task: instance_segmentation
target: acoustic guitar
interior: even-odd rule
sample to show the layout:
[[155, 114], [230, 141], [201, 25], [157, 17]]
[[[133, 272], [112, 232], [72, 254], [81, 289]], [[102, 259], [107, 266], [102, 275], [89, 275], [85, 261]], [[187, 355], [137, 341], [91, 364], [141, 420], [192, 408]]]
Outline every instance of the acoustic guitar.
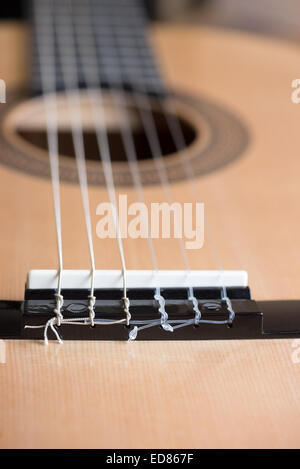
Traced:
[[299, 246], [300, 156], [298, 90], [291, 87], [298, 74], [299, 48], [293, 44], [243, 33], [205, 28], [148, 24], [141, 2], [133, 0], [38, 0], [26, 3], [26, 17], [22, 23], [7, 21], [0, 25], [1, 130], [0, 137], [1, 242], [0, 321], [0, 447], [5, 448], [265, 448], [300, 447], [300, 323]]

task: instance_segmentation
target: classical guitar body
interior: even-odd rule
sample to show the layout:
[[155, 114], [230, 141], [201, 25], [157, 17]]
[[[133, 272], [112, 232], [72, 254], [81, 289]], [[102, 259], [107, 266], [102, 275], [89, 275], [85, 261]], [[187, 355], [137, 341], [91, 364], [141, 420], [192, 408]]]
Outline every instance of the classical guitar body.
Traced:
[[[216, 325], [221, 340], [210, 340], [208, 328], [190, 326], [194, 340], [185, 340], [184, 334], [173, 340], [144, 340], [151, 333], [140, 331], [136, 341], [106, 340], [66, 340], [60, 345], [50, 330], [48, 347], [43, 342], [43, 329], [26, 329], [20, 338], [4, 338], [0, 342], [0, 448], [263, 448], [300, 447], [300, 367], [299, 316], [295, 315], [296, 323], [281, 340], [279, 332], [267, 339], [237, 333], [236, 340], [228, 340], [221, 334], [234, 334], [235, 322], [232, 327]], [[292, 300], [296, 309], [300, 296], [299, 273], [299, 226], [300, 174], [299, 107], [291, 101], [291, 84], [298, 74], [299, 48], [291, 44], [234, 32], [194, 27], [157, 26], [150, 29], [150, 39], [164, 82], [172, 92], [170, 114], [175, 108], [188, 143], [186, 148], [178, 152], [165, 137], [164, 160], [172, 201], [204, 203], [206, 229], [203, 247], [186, 251], [191, 270], [218, 270], [215, 248], [225, 271], [247, 271], [251, 297], [260, 303], [281, 300], [280, 314], [284, 315]], [[0, 167], [0, 300], [23, 302], [27, 272], [33, 270], [57, 270], [57, 246], [51, 182], [41, 97], [30, 92], [28, 25], [0, 25], [0, 71], [7, 85], [6, 104], [1, 104]], [[58, 100], [62, 151], [60, 157], [60, 191], [64, 268], [75, 271], [89, 268], [89, 253], [81, 195], [75, 163], [66, 135], [67, 105], [64, 93], [59, 91]], [[101, 239], [96, 235], [99, 219], [98, 204], [109, 201], [102, 164], [94, 157], [87, 161], [87, 176], [96, 269], [120, 271], [120, 255], [116, 239]], [[103, 95], [116, 156], [112, 164], [117, 198], [125, 194], [129, 205], [137, 201], [137, 194], [121, 150], [116, 128], [123, 123], [120, 114], [114, 110], [108, 90], [103, 86]], [[137, 130], [136, 141], [140, 146], [139, 169], [146, 206], [165, 201], [167, 196], [148, 148]], [[127, 271], [151, 270], [153, 266], [147, 239], [126, 237], [123, 242]], [[153, 240], [159, 269], [184, 271], [185, 267], [178, 238]], [[84, 124], [91, 147], [95, 144], [93, 135], [89, 135], [90, 106], [84, 89], [80, 96]], [[157, 99], [151, 95], [157, 125], [166, 132]], [[135, 127], [136, 111], [131, 92], [127, 90], [129, 115]], [[185, 175], [181, 165], [183, 156], [193, 170], [193, 182]], [[96, 333], [89, 325], [84, 328], [84, 337]], [[126, 323], [118, 328], [127, 334]]]

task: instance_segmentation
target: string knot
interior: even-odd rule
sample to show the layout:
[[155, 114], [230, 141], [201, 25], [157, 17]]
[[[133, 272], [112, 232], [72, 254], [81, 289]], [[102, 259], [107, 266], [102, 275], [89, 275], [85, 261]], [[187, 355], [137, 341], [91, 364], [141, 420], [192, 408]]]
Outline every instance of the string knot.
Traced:
[[228, 296], [223, 297], [224, 302], [225, 301], [229, 315], [228, 324], [232, 324], [235, 317], [235, 313], [233, 309], [232, 303]]
[[195, 316], [194, 319], [195, 325], [199, 325], [199, 324], [201, 317], [201, 313], [199, 309], [198, 302], [194, 295], [191, 296], [190, 295], [188, 299], [192, 302], [193, 306], [193, 311], [195, 312]]
[[59, 293], [57, 293], [54, 295], [56, 299], [56, 306], [54, 310], [54, 314], [56, 315], [56, 322], [57, 326], [61, 326], [62, 320], [63, 320], [63, 316], [61, 312], [61, 309], [63, 305], [64, 300], [62, 295]]
[[90, 323], [93, 328], [95, 324], [94, 322], [95, 316], [95, 311], [94, 309], [96, 301], [96, 297], [92, 295], [90, 295], [88, 296], [89, 302], [88, 307], [89, 313]]
[[63, 342], [58, 332], [54, 326], [59, 324], [58, 323], [57, 317], [52, 317], [52, 318], [48, 320], [44, 329], [44, 341], [45, 345], [48, 345], [48, 328], [50, 327], [56, 337], [57, 341], [61, 344], [63, 344]]
[[154, 295], [155, 300], [159, 303], [159, 308], [158, 310], [161, 315], [161, 324], [162, 328], [166, 331], [173, 332], [173, 328], [168, 322], [168, 315], [165, 309], [165, 300], [163, 296], [160, 294], [158, 293]]
[[122, 297], [123, 307], [124, 311], [126, 315], [126, 325], [129, 326], [131, 318], [131, 315], [129, 310], [130, 304], [129, 298], [127, 297]]

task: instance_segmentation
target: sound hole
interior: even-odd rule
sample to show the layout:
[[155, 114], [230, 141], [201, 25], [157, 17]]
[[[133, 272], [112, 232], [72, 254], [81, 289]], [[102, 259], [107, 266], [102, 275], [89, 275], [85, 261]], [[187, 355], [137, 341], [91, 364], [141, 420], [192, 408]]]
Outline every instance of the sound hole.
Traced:
[[[156, 99], [152, 100], [153, 114], [163, 154], [165, 158], [165, 166], [170, 182], [185, 179], [186, 173], [183, 169], [183, 162], [189, 161], [193, 172], [197, 176], [204, 175], [233, 161], [242, 154], [248, 143], [249, 136], [246, 128], [239, 118], [229, 111], [203, 98], [196, 99], [182, 95], [177, 95], [172, 98], [177, 111], [187, 148], [184, 160], [181, 151], [177, 152], [163, 111]], [[12, 104], [8, 112], [0, 113], [0, 124], [3, 130], [0, 140], [0, 163], [35, 176], [50, 178], [50, 170], [46, 139], [46, 128], [43, 99], [37, 98]], [[120, 114], [109, 97], [104, 94], [104, 108], [113, 165], [115, 183], [120, 186], [133, 185], [131, 172], [128, 166], [120, 132], [122, 125]], [[160, 179], [156, 166], [153, 161], [148, 141], [140, 118], [140, 114], [128, 97], [129, 124], [132, 131], [139, 163], [139, 171], [142, 184], [160, 184]], [[60, 157], [60, 181], [78, 183], [77, 166], [75, 162], [67, 103], [64, 94], [59, 94], [57, 98], [58, 109]], [[99, 162], [99, 156], [91, 110], [84, 92], [81, 92], [82, 121], [84, 122], [84, 137], [86, 150], [88, 183], [92, 185], [106, 185], [102, 166]]]
[[[130, 108], [130, 125], [135, 145], [138, 160], [145, 160], [152, 159], [153, 156], [145, 130], [138, 111], [134, 108]], [[165, 113], [158, 110], [152, 111], [163, 156], [174, 154], [177, 151], [175, 143], [171, 133]], [[111, 153], [112, 162], [127, 161], [120, 128], [123, 122], [117, 123], [111, 122], [108, 128], [108, 137]], [[20, 137], [34, 146], [44, 150], [48, 149], [47, 136], [45, 129], [31, 129], [21, 127], [17, 130]], [[86, 160], [99, 160], [100, 156], [96, 133], [92, 128], [84, 127], [84, 140], [86, 156]], [[59, 128], [59, 150], [60, 154], [71, 158], [75, 158], [74, 151], [72, 134], [70, 128]], [[189, 146], [196, 139], [196, 130], [190, 123], [179, 117], [181, 128], [183, 133], [186, 146]], [[174, 118], [174, 116], [169, 116], [169, 118]]]

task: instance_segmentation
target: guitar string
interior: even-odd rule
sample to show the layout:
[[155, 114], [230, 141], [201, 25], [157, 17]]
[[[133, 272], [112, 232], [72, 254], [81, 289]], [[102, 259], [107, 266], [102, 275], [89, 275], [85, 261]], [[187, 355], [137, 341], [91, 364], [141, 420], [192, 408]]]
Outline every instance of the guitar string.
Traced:
[[[166, 119], [177, 151], [181, 154], [181, 164], [188, 179], [191, 183], [192, 191], [196, 200], [200, 198], [198, 189], [196, 185], [191, 163], [184, 151], [183, 151], [187, 146], [182, 127], [180, 123], [176, 107], [172, 99], [168, 98], [160, 101]], [[224, 267], [213, 236], [210, 224], [206, 220], [206, 229], [219, 270], [223, 273]], [[227, 297], [226, 287], [223, 285], [223, 295]]]
[[[162, 107], [176, 150], [181, 156], [181, 164], [188, 180], [190, 181], [195, 200], [199, 200], [200, 199], [190, 161], [187, 157], [186, 153], [183, 150], [187, 147], [181, 124], [180, 123], [175, 107], [170, 98], [166, 97], [158, 99]], [[224, 270], [218, 250], [208, 221], [206, 219], [205, 227], [219, 271], [221, 276]], [[223, 282], [221, 289], [221, 298], [226, 304], [229, 314], [228, 324], [232, 324], [235, 317], [235, 313], [232, 306], [232, 303], [228, 295], [227, 288]], [[191, 286], [189, 296], [195, 307], [195, 298], [193, 288]], [[152, 108], [150, 100], [148, 98], [149, 114], [152, 113]], [[223, 321], [214, 322], [222, 325]], [[184, 326], [182, 325], [175, 327], [178, 328]], [[152, 118], [154, 125], [156, 121]], [[156, 130], [157, 138], [159, 137]], [[202, 316], [198, 316], [198, 320]]]
[[[200, 200], [200, 195], [195, 180], [192, 168], [191, 163], [186, 154], [183, 150], [187, 147], [182, 127], [179, 119], [176, 107], [171, 98], [166, 98], [161, 100], [160, 101], [161, 105], [177, 151], [181, 156], [181, 164], [186, 176], [190, 183], [190, 187], [194, 195], [195, 200]], [[224, 271], [223, 263], [222, 263], [210, 225], [206, 218], [205, 226], [205, 230], [208, 236], [214, 257], [221, 275]], [[232, 303], [229, 297], [226, 285], [224, 283], [221, 287], [221, 296], [223, 301], [225, 301], [229, 314], [229, 319], [228, 323], [231, 325], [235, 317], [235, 313], [233, 309]]]
[[[153, 140], [154, 142], [155, 145], [155, 142], [153, 139], [152, 144], [153, 146]], [[160, 163], [160, 168], [162, 168], [161, 164]], [[168, 192], [168, 191], [169, 190], [165, 191]], [[162, 161], [161, 163], [163, 163]], [[74, 102], [73, 103], [74, 105]], [[153, 116], [152, 117], [153, 119]], [[153, 121], [153, 123], [154, 123], [154, 122]], [[149, 125], [149, 124], [148, 123], [148, 125]], [[152, 135], [153, 135], [153, 134], [152, 133]], [[154, 136], [155, 138], [155, 135]], [[152, 148], [153, 148], [154, 147], [152, 147]], [[85, 163], [85, 162], [84, 161], [84, 163]], [[167, 182], [168, 182], [168, 181], [167, 180]], [[140, 188], [141, 190], [141, 187]]]
[[[141, 79], [139, 85], [136, 84], [136, 80], [132, 80], [132, 76], [126, 68], [127, 72], [121, 73], [123, 78], [128, 81], [131, 87], [133, 97], [140, 115], [141, 121], [147, 138], [154, 163], [166, 198], [169, 205], [171, 206], [173, 202], [169, 180], [165, 164], [163, 159], [163, 155], [159, 137], [155, 121], [153, 114], [149, 96], [147, 95], [147, 91]], [[193, 310], [195, 314], [195, 323], [198, 324], [201, 317], [201, 313], [199, 309], [198, 302], [195, 296], [193, 286], [189, 284], [188, 291], [188, 299], [192, 302]], [[186, 250], [182, 238], [179, 238], [180, 247], [186, 268], [186, 276], [188, 280], [191, 269]], [[113, 37], [115, 45], [115, 50], [117, 55], [121, 46], [116, 28], [115, 22], [113, 22]], [[157, 291], [156, 299], [159, 299], [161, 308], [163, 308], [166, 315], [164, 298]], [[178, 220], [174, 216], [174, 224], [178, 226]], [[138, 46], [135, 51], [139, 52]], [[185, 323], [178, 327], [182, 327]], [[145, 13], [139, 12], [143, 15]]]
[[[97, 84], [101, 90], [101, 82], [95, 44], [91, 31], [93, 25], [89, 23], [90, 14], [84, 15], [86, 12], [87, 4], [85, 4], [85, 9], [80, 9], [80, 2], [75, 2], [77, 9], [77, 14], [73, 16], [76, 18], [75, 32], [80, 51], [80, 58], [83, 63], [83, 71], [88, 88]], [[108, 80], [109, 84], [108, 92], [114, 104], [120, 115], [122, 124], [120, 126], [120, 130], [125, 152], [129, 165], [135, 188], [140, 202], [145, 203], [142, 186], [139, 173], [136, 150], [131, 127], [129, 124], [129, 116], [126, 108], [127, 104], [122, 90], [118, 92], [114, 91], [112, 80]], [[159, 305], [159, 311], [161, 315], [161, 325], [165, 331], [172, 331], [172, 328], [168, 322], [168, 316], [165, 310], [165, 302], [160, 292], [160, 288], [157, 280], [158, 274], [158, 265], [152, 239], [148, 234], [147, 239], [152, 258], [154, 269], [156, 273], [155, 279], [156, 281], [155, 298]], [[132, 340], [137, 336], [137, 328], [130, 332], [129, 339]], [[89, 63], [87, 64], [85, 60], [87, 50], [89, 53]], [[119, 85], [120, 79], [120, 73], [117, 79]], [[91, 68], [91, 61], [93, 61], [93, 65]]]
[[[145, 82], [141, 80], [138, 87], [136, 79], [132, 80], [132, 75], [128, 73], [129, 69], [125, 67], [126, 72], [125, 78], [129, 79], [135, 101], [139, 110], [154, 161], [157, 165], [157, 170], [169, 204], [172, 204], [172, 199], [169, 181], [160, 143], [159, 136], [152, 110], [152, 107], [150, 99], [145, 88]], [[163, 109], [174, 145], [178, 153], [181, 154], [181, 164], [186, 175], [191, 184], [195, 200], [199, 200], [199, 196], [190, 162], [186, 155], [182, 150], [187, 147], [180, 122], [174, 108], [172, 113], [166, 112], [167, 108], [165, 103], [173, 104], [167, 93], [166, 97], [158, 100], [163, 105]], [[209, 224], [206, 221], [206, 230], [221, 277], [224, 271], [220, 256]], [[223, 282], [221, 289], [221, 296], [223, 301], [225, 301], [229, 314], [229, 325], [233, 322], [235, 315], [226, 287]], [[189, 300], [192, 301], [195, 314], [195, 321], [197, 324], [201, 316], [197, 300], [194, 295], [193, 286], [189, 286]], [[186, 266], [187, 276], [190, 271], [190, 267], [185, 247], [181, 237], [180, 245]], [[119, 36], [116, 30], [117, 22], [113, 21], [113, 30], [116, 43], [115, 51], [118, 54], [123, 44], [118, 43]], [[141, 3], [135, 2], [135, 7], [140, 16], [146, 24], [145, 11]], [[143, 55], [139, 44], [135, 49], [142, 61]], [[136, 28], [136, 24], [132, 24], [132, 28]], [[223, 323], [223, 321], [217, 321], [217, 323]]]
[[[153, 156], [157, 156], [156, 163], [157, 170], [160, 177], [161, 183], [168, 201], [172, 203], [170, 187], [167, 177], [166, 170], [161, 157], [161, 150], [160, 145], [153, 120], [153, 115], [149, 112], [143, 112], [146, 102], [142, 103], [138, 102], [143, 123], [143, 124], [147, 134]], [[157, 287], [155, 298], [159, 304], [159, 312], [161, 313], [163, 320], [163, 326], [167, 330], [172, 330], [167, 323], [168, 316], [165, 309], [165, 301], [160, 293], [160, 289]], [[189, 299], [192, 303], [195, 314], [195, 320], [197, 324], [201, 317], [201, 313], [198, 306], [198, 303], [194, 295], [193, 288], [191, 285], [189, 288]], [[190, 268], [186, 252], [183, 245], [183, 241], [181, 238], [179, 242], [186, 266], [188, 272], [190, 272]], [[120, 100], [122, 98], [121, 102], [117, 103], [118, 107], [126, 110], [127, 102], [124, 92], [124, 86], [122, 92]], [[123, 81], [122, 71], [118, 65], [118, 68], [117, 84], [122, 85]], [[119, 44], [116, 42], [114, 49], [114, 53], [119, 59], [119, 64], [121, 63], [121, 58], [118, 54], [119, 50]], [[134, 144], [132, 134], [130, 131], [131, 148], [129, 150], [129, 156], [131, 151], [134, 150]], [[135, 101], [139, 100], [139, 96], [140, 95], [135, 95]], [[79, 37], [84, 37], [83, 30]], [[115, 21], [111, 22], [115, 25]], [[129, 120], [127, 116], [126, 122]], [[128, 158], [128, 151], [127, 153], [127, 160]], [[136, 166], [136, 171], [138, 171]]]
[[45, 113], [46, 123], [46, 129], [49, 153], [50, 168], [53, 198], [57, 248], [58, 260], [58, 278], [57, 291], [55, 294], [56, 304], [54, 311], [58, 325], [60, 325], [63, 318], [61, 311], [63, 304], [63, 297], [61, 293], [63, 270], [63, 255], [62, 236], [61, 213], [60, 181], [59, 168], [58, 134], [56, 90], [55, 65], [54, 60], [55, 55], [52, 42], [46, 39], [54, 36], [53, 23], [51, 20], [44, 22], [43, 18], [49, 18], [49, 2], [34, 0], [33, 5], [33, 13], [36, 19], [37, 53], [40, 66], [41, 82]]
[[[147, 138], [149, 142], [154, 162], [157, 162], [157, 170], [166, 194], [169, 204], [172, 204], [170, 185], [162, 153], [158, 132], [152, 110], [152, 106], [143, 82], [141, 80], [138, 86], [135, 80], [132, 80], [132, 76], [128, 72], [125, 78], [130, 79], [130, 84], [133, 90], [133, 95], [140, 113], [143, 123]], [[163, 105], [164, 112], [176, 149], [181, 155], [181, 162], [183, 169], [192, 185], [195, 199], [199, 201], [199, 195], [196, 186], [193, 173], [190, 162], [182, 150], [187, 147], [181, 126], [174, 108], [171, 113], [167, 112], [167, 107], [165, 103], [173, 103], [170, 99], [166, 98], [158, 99]], [[206, 229], [221, 276], [223, 272], [223, 267], [221, 261], [209, 224]], [[223, 284], [221, 288], [222, 298], [225, 302], [229, 313], [229, 325], [233, 322], [235, 315], [230, 299], [229, 299], [226, 286]], [[197, 301], [194, 294], [193, 286], [189, 286], [189, 298], [193, 303], [196, 308], [197, 322], [201, 316], [196, 303]], [[184, 245], [181, 238], [180, 244], [187, 270], [187, 275], [190, 271], [190, 267]], [[119, 39], [114, 28], [114, 38]], [[143, 14], [143, 9], [140, 5], [140, 13]], [[116, 50], [118, 51], [120, 44], [117, 44]], [[136, 47], [137, 52], [140, 52], [140, 48]]]
[[[118, 69], [122, 89], [123, 102], [123, 106], [126, 110], [128, 100], [124, 88], [124, 78], [127, 79], [131, 87], [134, 100], [137, 106], [149, 145], [158, 176], [167, 201], [171, 205], [173, 201], [170, 185], [165, 165], [162, 156], [162, 151], [153, 116], [150, 111], [149, 100], [145, 87], [141, 84], [141, 89], [139, 90], [134, 80], [132, 80], [132, 76], [128, 68], [123, 68], [119, 66]], [[116, 27], [117, 25], [115, 21], [112, 21], [112, 38], [114, 42], [116, 56], [121, 62], [120, 47], [122, 46]], [[178, 238], [181, 251], [187, 271], [191, 270], [188, 258], [182, 238]], [[140, 15], [144, 15], [142, 8], [141, 9], [136, 1], [135, 6]], [[135, 27], [133, 23], [132, 27], [134, 31]], [[142, 79], [140, 83], [144, 83]], [[140, 50], [137, 47], [137, 52]]]
[[[74, 28], [79, 48], [79, 53], [80, 59], [83, 65], [83, 73], [88, 89], [97, 86], [99, 89], [98, 93], [101, 95], [101, 80], [96, 50], [95, 40], [91, 32], [93, 26], [91, 21], [90, 0], [83, 6], [82, 2], [74, 0], [74, 7], [77, 13], [74, 17], [76, 22]], [[122, 139], [132, 178], [134, 182], [134, 186], [138, 196], [138, 200], [143, 203], [145, 202], [141, 180], [139, 173], [137, 156], [132, 134], [128, 123], [129, 119], [124, 102], [120, 93], [113, 93], [111, 88], [108, 89], [110, 98], [114, 101], [115, 106], [121, 114], [121, 118], [120, 131], [122, 135]], [[154, 270], [158, 272], [158, 265], [157, 258], [153, 244], [152, 238], [148, 237], [149, 247], [151, 254]], [[87, 55], [86, 51], [89, 51], [89, 55]]]
[[[199, 193], [195, 180], [192, 168], [191, 163], [186, 154], [183, 150], [187, 147], [186, 142], [176, 108], [169, 94], [165, 97], [158, 100], [163, 110], [176, 150], [181, 156], [181, 163], [183, 170], [191, 184], [192, 191], [194, 195], [195, 200], [200, 200]], [[223, 266], [209, 222], [206, 219], [205, 227], [213, 253], [221, 275], [224, 271]], [[229, 314], [229, 325], [233, 322], [235, 315], [231, 302], [229, 298], [226, 286], [223, 284], [221, 288], [222, 296], [222, 300], [225, 301]], [[140, 5], [141, 14], [144, 12]], [[149, 104], [151, 108], [151, 103], [149, 100]], [[153, 120], [155, 125], [154, 118]]]
[[[198, 324], [201, 317], [201, 313], [200, 313], [197, 300], [194, 295], [193, 287], [191, 285], [189, 288], [189, 295], [188, 297], [191, 302], [192, 300], [193, 308], [195, 315], [195, 323]], [[156, 131], [155, 124], [151, 120], [154, 117], [149, 113], [150, 117], [150, 132], [148, 131], [148, 136], [150, 136], [152, 144], [152, 151], [155, 152], [155, 144], [159, 150], [158, 134], [155, 135]], [[167, 317], [165, 310], [165, 304], [164, 300], [160, 295], [160, 308], [162, 308], [165, 316]], [[123, 99], [118, 103], [122, 109], [126, 109], [126, 100], [124, 99], [124, 95], [121, 95]], [[225, 322], [223, 321], [208, 321], [209, 323], [213, 323], [222, 324]], [[85, 37], [86, 31], [81, 31], [80, 38]], [[190, 321], [187, 322], [177, 327], [182, 327], [185, 325], [189, 325]], [[165, 175], [166, 173], [164, 166], [160, 165], [160, 169], [164, 169]], [[171, 191], [167, 189], [168, 198]], [[164, 182], [168, 183], [168, 189], [169, 187], [168, 179], [167, 182], [165, 177]], [[136, 167], [135, 171], [138, 171], [137, 166]], [[94, 66], [94, 70], [98, 69]], [[119, 49], [116, 46], [115, 50]], [[91, 55], [95, 56], [95, 53]], [[95, 78], [93, 75], [93, 81]], [[123, 82], [120, 79], [119, 82]], [[149, 104], [147, 109], [149, 110]], [[226, 306], [229, 306], [228, 302]], [[118, 75], [118, 80], [120, 77]], [[145, 113], [144, 116], [145, 119]], [[148, 125], [149, 128], [149, 122]], [[132, 140], [132, 134], [131, 137]]]
[[[81, 172], [81, 180], [84, 197], [84, 204], [86, 212], [87, 226], [91, 241], [92, 237], [91, 230], [90, 213], [89, 209], [87, 180], [83, 131], [80, 109], [79, 80], [76, 56], [75, 43], [73, 39], [73, 28], [71, 20], [73, 11], [71, 1], [65, 2], [58, 2], [58, 7], [55, 11], [56, 21], [58, 26], [57, 31], [57, 36], [59, 44], [63, 73], [67, 79], [65, 83], [68, 95], [71, 99], [69, 102], [71, 115], [76, 117], [74, 123], [72, 118], [72, 127], [73, 138], [76, 156], [79, 160], [79, 169]], [[95, 111], [95, 105], [93, 104], [94, 121], [101, 124], [101, 136], [97, 132], [98, 142], [101, 149], [101, 154], [106, 182], [110, 200], [113, 208], [114, 221], [122, 267], [123, 285], [123, 305], [126, 318], [117, 322], [125, 322], [129, 326], [130, 319], [129, 302], [127, 295], [126, 270], [125, 259], [119, 224], [119, 220], [116, 207], [116, 192], [114, 184], [110, 161], [111, 160], [107, 134], [102, 113], [100, 110]], [[90, 89], [88, 89], [90, 103], [94, 103], [94, 97], [90, 93]], [[95, 300], [92, 292], [91, 296], [93, 300], [92, 306], [94, 306]], [[92, 255], [92, 265], [94, 268], [94, 255]], [[68, 88], [72, 88], [72, 95], [69, 94]], [[90, 246], [92, 250], [92, 241]]]
[[[31, 326], [24, 326], [27, 328], [33, 328], [35, 329], [44, 328], [44, 340], [46, 345], [48, 345], [48, 329], [51, 329], [59, 343], [63, 342], [58, 332], [54, 326], [64, 324], [90, 325], [100, 324], [115, 324], [125, 322], [129, 324], [130, 319], [129, 306], [126, 295], [126, 279], [123, 283], [124, 289], [124, 310], [126, 313], [126, 319], [115, 321], [110, 321], [100, 322], [95, 320], [94, 305], [95, 307], [94, 286], [95, 264], [89, 203], [83, 134], [80, 110], [80, 99], [77, 87], [77, 65], [75, 65], [74, 57], [73, 44], [64, 42], [68, 35], [65, 35], [66, 25], [68, 24], [66, 18], [70, 16], [67, 11], [60, 9], [58, 15], [53, 0], [50, 5], [47, 1], [39, 3], [47, 6], [41, 16], [37, 18], [36, 24], [46, 26], [49, 22], [52, 26], [51, 31], [46, 29], [48, 39], [47, 43], [51, 48], [49, 56], [46, 50], [42, 50], [44, 60], [55, 57], [55, 32], [58, 32], [57, 36], [58, 48], [60, 56], [68, 103], [71, 120], [72, 135], [78, 171], [80, 185], [90, 252], [91, 268], [91, 291], [89, 297], [89, 323], [85, 317], [72, 319], [64, 319], [60, 312], [60, 316], [52, 317], [45, 325]], [[49, 100], [49, 92], [56, 92], [56, 81], [54, 64], [51, 63], [45, 72], [45, 67], [41, 67], [41, 73], [45, 76], [51, 79], [51, 83], [47, 81], [48, 86], [44, 86], [42, 91], [46, 100]], [[59, 188], [59, 181], [57, 174], [59, 170], [57, 120], [55, 120], [56, 138], [56, 153], [51, 152], [51, 157], [56, 164], [54, 166], [54, 177], [55, 189]], [[56, 215], [59, 239], [61, 238], [60, 209], [58, 212], [56, 203]], [[122, 245], [119, 245], [123, 270], [123, 278], [124, 280], [126, 270]], [[56, 29], [53, 28], [53, 22], [56, 16], [57, 23]], [[60, 281], [58, 291], [59, 295], [61, 291], [61, 281]], [[57, 201], [57, 190], [55, 190], [55, 201]], [[115, 217], [115, 219], [116, 226], [119, 223]], [[65, 67], [65, 60], [69, 60]], [[58, 254], [62, 254], [61, 248]], [[61, 247], [61, 242], [57, 244]]]
[[[74, 16], [77, 20], [75, 26], [75, 32], [79, 48], [80, 58], [83, 64], [83, 72], [88, 89], [95, 85], [95, 81], [99, 87], [99, 93], [101, 94], [99, 71], [95, 50], [95, 45], [93, 37], [90, 33], [91, 27], [92, 25], [88, 23], [90, 16], [89, 14], [84, 17], [85, 10], [80, 9], [81, 4], [76, 2], [77, 12]], [[144, 202], [143, 192], [137, 167], [137, 158], [133, 141], [132, 136], [130, 132], [130, 128], [127, 123], [127, 118], [124, 107], [120, 101], [120, 95], [114, 93], [110, 93], [112, 99], [120, 115], [123, 126], [121, 124], [121, 132], [124, 146], [138, 198], [142, 202]], [[152, 239], [148, 237], [148, 241], [153, 263], [154, 269], [157, 273], [158, 269], [157, 260], [153, 244]], [[92, 74], [90, 71], [92, 69], [86, 63], [87, 51], [89, 51], [89, 60], [93, 60]], [[129, 337], [131, 340], [136, 337], [136, 327], [130, 333]], [[85, 18], [84, 24], [79, 20]], [[168, 327], [164, 321], [163, 327]]]
[[65, 21], [66, 12], [61, 7], [64, 4], [60, 3], [61, 6], [53, 12], [58, 49], [58, 57], [60, 61], [63, 82], [67, 99], [68, 111], [71, 126], [71, 130], [74, 149], [82, 201], [84, 213], [89, 250], [91, 273], [91, 282], [88, 308], [91, 326], [94, 326], [95, 311], [94, 310], [96, 299], [94, 295], [95, 275], [95, 255], [94, 253], [90, 207], [87, 178], [87, 173], [83, 135], [80, 96], [77, 87], [76, 74], [77, 66], [74, 60], [73, 45], [67, 32], [68, 26]]

